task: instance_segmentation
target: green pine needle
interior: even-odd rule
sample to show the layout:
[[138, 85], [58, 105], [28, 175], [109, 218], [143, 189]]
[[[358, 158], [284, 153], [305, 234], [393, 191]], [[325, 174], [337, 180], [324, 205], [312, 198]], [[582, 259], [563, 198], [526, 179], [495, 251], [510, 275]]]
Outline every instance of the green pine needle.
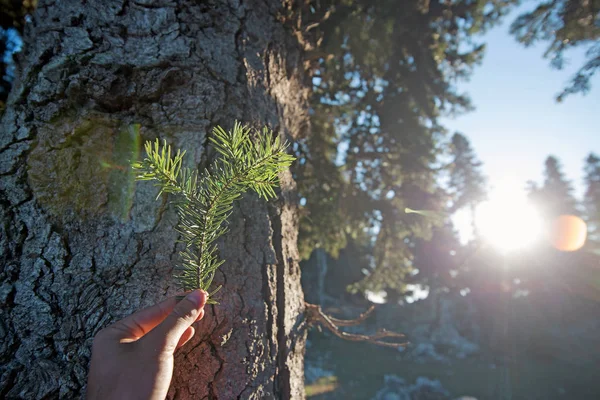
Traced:
[[[142, 181], [155, 181], [160, 190], [159, 195], [166, 193], [174, 195], [179, 221], [176, 228], [186, 248], [180, 252], [181, 263], [176, 267], [175, 278], [184, 291], [202, 289], [208, 292], [216, 271], [225, 262], [218, 257], [217, 239], [227, 232], [226, 222], [233, 209], [233, 202], [250, 188], [261, 197], [268, 200], [277, 196], [274, 190], [278, 183], [278, 174], [288, 168], [295, 158], [286, 153], [287, 143], [283, 142], [266, 127], [251, 139], [251, 129], [236, 122], [232, 131], [227, 132], [220, 127], [215, 127], [210, 139], [220, 156], [209, 169], [201, 172], [182, 167], [185, 152], [177, 151], [172, 158], [171, 147], [164, 142], [162, 147], [158, 139], [153, 143], [148, 141], [145, 146], [147, 157], [141, 162], [132, 163], [132, 167], [139, 171], [136, 179]], [[208, 304], [217, 304], [211, 297], [221, 288], [219, 287], [209, 294]]]

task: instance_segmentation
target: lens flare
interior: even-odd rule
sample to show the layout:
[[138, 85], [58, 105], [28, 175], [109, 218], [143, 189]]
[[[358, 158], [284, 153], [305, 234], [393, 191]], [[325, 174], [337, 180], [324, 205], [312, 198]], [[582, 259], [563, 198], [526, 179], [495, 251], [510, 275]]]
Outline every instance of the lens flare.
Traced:
[[573, 215], [562, 215], [554, 220], [551, 226], [549, 237], [551, 244], [557, 249], [561, 251], [576, 251], [583, 247], [585, 243], [587, 235], [587, 224], [580, 218]]

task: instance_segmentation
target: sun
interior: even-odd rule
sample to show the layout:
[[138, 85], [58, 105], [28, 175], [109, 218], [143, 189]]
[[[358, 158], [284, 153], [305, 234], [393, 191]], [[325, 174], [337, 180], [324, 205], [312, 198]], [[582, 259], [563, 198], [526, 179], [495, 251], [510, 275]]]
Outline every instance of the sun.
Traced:
[[486, 242], [504, 252], [509, 252], [530, 247], [540, 239], [542, 231], [542, 223], [538, 212], [528, 200], [525, 191], [517, 185], [500, 185], [490, 193], [489, 200], [482, 203], [476, 209], [474, 218], [478, 233]]

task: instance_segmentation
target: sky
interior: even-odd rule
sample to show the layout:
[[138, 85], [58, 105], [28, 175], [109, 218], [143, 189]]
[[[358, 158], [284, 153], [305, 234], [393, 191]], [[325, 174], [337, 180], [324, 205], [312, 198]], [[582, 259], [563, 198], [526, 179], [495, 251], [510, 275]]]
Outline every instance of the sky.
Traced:
[[543, 58], [545, 48], [544, 43], [535, 47], [525, 48], [508, 34], [510, 23], [524, 8], [520, 8], [506, 17], [505, 22], [489, 31], [480, 39], [487, 43], [485, 56], [482, 64], [476, 67], [469, 82], [458, 84], [460, 90], [469, 93], [476, 110], [453, 119], [446, 119], [442, 122], [452, 132], [459, 131], [467, 136], [483, 164], [483, 170], [493, 187], [499, 182], [509, 183], [519, 189], [529, 180], [542, 181], [543, 164], [547, 155], [555, 155], [561, 160], [565, 174], [573, 181], [578, 196], [582, 194], [583, 160], [590, 151], [600, 155], [600, 76], [594, 76], [591, 92], [585, 96], [579, 94], [569, 96], [561, 103], [556, 103], [555, 98], [584, 60], [584, 51], [576, 49], [566, 54], [569, 61], [564, 70], [559, 71], [551, 68], [548, 60]]

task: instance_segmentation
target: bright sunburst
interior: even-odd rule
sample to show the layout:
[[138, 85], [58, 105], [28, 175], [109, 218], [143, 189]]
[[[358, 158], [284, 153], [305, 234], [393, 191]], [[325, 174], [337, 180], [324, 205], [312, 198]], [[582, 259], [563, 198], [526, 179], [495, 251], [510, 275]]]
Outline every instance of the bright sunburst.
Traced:
[[489, 200], [479, 205], [475, 213], [475, 223], [479, 234], [489, 243], [500, 250], [506, 252], [529, 247], [541, 238], [541, 220], [538, 213], [528, 200], [524, 191], [517, 185], [500, 185], [490, 193]]

